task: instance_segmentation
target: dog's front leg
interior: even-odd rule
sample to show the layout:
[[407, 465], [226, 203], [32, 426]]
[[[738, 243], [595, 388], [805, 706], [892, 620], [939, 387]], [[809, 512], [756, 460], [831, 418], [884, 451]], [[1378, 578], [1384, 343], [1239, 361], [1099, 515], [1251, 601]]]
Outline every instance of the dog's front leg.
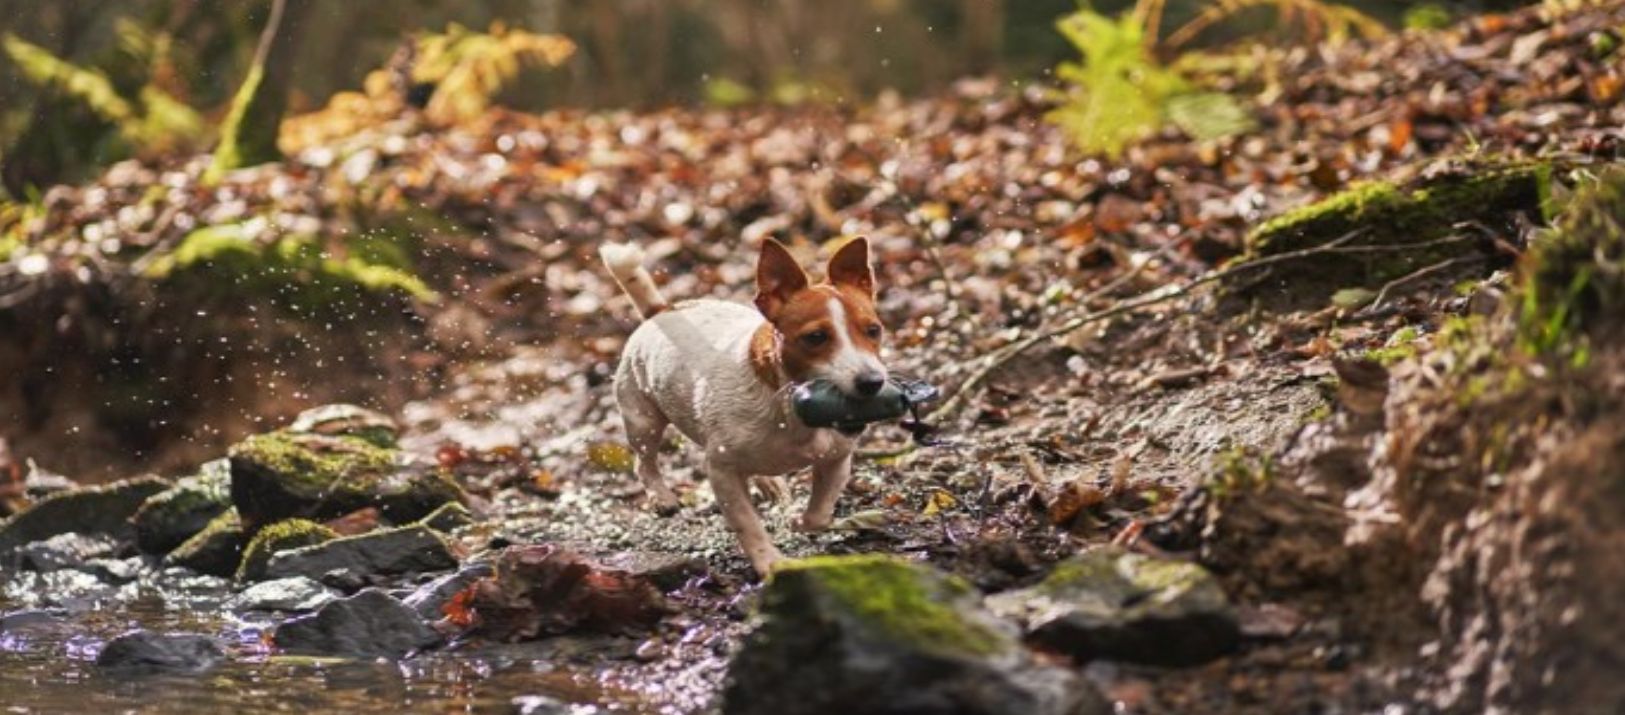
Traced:
[[736, 536], [744, 552], [758, 575], [765, 577], [782, 556], [773, 543], [750, 500], [747, 486], [748, 476], [709, 465], [707, 469], [708, 478], [728, 527]]
[[849, 452], [840, 457], [816, 463], [813, 467], [813, 479], [811, 495], [804, 513], [794, 526], [797, 531], [809, 532], [826, 530], [832, 522], [835, 505], [851, 476], [852, 456]]

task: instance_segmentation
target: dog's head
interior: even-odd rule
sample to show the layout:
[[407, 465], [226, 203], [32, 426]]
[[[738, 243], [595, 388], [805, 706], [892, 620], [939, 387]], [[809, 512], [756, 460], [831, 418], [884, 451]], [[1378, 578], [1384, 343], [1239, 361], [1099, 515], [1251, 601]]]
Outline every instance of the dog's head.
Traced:
[[879, 354], [885, 331], [875, 310], [876, 285], [866, 238], [858, 238], [845, 243], [829, 260], [826, 281], [814, 284], [783, 245], [771, 239], [765, 240], [758, 264], [756, 305], [777, 332], [778, 360], [786, 376], [793, 381], [828, 379], [844, 392], [856, 396], [872, 396], [881, 390], [888, 376]]

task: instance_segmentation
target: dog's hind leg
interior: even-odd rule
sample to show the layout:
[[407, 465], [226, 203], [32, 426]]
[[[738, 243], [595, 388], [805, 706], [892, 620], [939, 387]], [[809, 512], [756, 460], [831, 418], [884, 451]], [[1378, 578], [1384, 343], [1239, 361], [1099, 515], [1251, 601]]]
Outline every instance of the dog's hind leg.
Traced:
[[634, 471], [644, 486], [655, 511], [662, 516], [668, 516], [677, 512], [680, 506], [677, 496], [666, 482], [660, 470], [658, 456], [669, 421], [657, 406], [636, 388], [629, 385], [617, 384], [617, 397], [629, 443], [635, 458]]

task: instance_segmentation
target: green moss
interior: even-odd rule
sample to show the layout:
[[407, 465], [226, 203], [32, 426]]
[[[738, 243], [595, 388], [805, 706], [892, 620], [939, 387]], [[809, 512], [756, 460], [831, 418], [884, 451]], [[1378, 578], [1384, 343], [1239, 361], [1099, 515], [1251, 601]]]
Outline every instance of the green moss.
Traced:
[[392, 523], [405, 523], [422, 518], [445, 503], [462, 501], [467, 497], [454, 480], [436, 470], [398, 468], [395, 450], [381, 448], [357, 436], [302, 434], [283, 430], [249, 437], [230, 449], [233, 500], [249, 524], [265, 524], [292, 517], [320, 519], [334, 518], [365, 507], [378, 507]]
[[1546, 162], [1497, 163], [1487, 159], [1422, 182], [1410, 188], [1386, 182], [1369, 182], [1268, 220], [1251, 233], [1247, 242], [1250, 250], [1260, 256], [1311, 247], [1363, 228], [1369, 236], [1351, 243], [1423, 242], [1441, 237], [1465, 220], [1498, 217], [1510, 212], [1527, 211], [1542, 217], [1547, 209], [1552, 167]]
[[1625, 308], [1625, 169], [1614, 168], [1588, 180], [1578, 187], [1552, 228], [1536, 236], [1525, 258], [1522, 283], [1517, 290], [1519, 346], [1529, 354], [1563, 359], [1582, 365], [1589, 356], [1588, 339], [1595, 333], [1617, 330], [1619, 312]]
[[335, 531], [321, 524], [305, 519], [288, 519], [268, 526], [260, 530], [247, 545], [236, 574], [237, 581], [257, 580], [263, 576], [265, 568], [272, 556], [281, 551], [323, 543], [340, 537]]
[[1412, 326], [1405, 326], [1391, 335], [1382, 347], [1363, 351], [1358, 357], [1376, 362], [1385, 367], [1391, 366], [1399, 362], [1417, 357], [1418, 352], [1415, 342], [1419, 337], [1417, 330]]
[[[1487, 159], [1460, 162], [1406, 187], [1384, 181], [1362, 184], [1313, 204], [1289, 211], [1261, 224], [1248, 236], [1245, 260], [1314, 248], [1341, 239], [1347, 247], [1366, 245], [1425, 244], [1454, 235], [1463, 222], [1514, 233], [1520, 217], [1540, 219], [1548, 214], [1552, 165], [1544, 162], [1513, 162]], [[1476, 250], [1469, 241], [1422, 245], [1414, 249], [1359, 253], [1331, 252], [1272, 267], [1274, 275], [1287, 283], [1293, 294], [1319, 302], [1341, 289], [1360, 286], [1373, 287], [1427, 265]], [[1255, 286], [1259, 275], [1245, 272], [1226, 282], [1232, 287]]]
[[889, 637], [929, 652], [948, 655], [959, 654], [989, 655], [1004, 649], [1006, 644], [999, 634], [983, 624], [967, 619], [949, 604], [970, 594], [971, 588], [961, 581], [890, 556], [874, 554], [851, 556], [818, 556], [784, 563], [773, 575], [773, 583], [797, 578], [864, 623], [874, 627]]
[[1273, 462], [1269, 456], [1254, 449], [1238, 446], [1221, 453], [1217, 459], [1217, 472], [1210, 477], [1205, 486], [1214, 497], [1222, 501], [1244, 493], [1263, 491], [1273, 480], [1275, 475]]
[[247, 536], [237, 512], [234, 508], [218, 516], [203, 529], [169, 553], [163, 562], [169, 565], [182, 566], [199, 572], [222, 577], [231, 577], [237, 568]]
[[244, 222], [203, 227], [188, 234], [171, 253], [153, 262], [146, 273], [152, 278], [176, 280], [196, 274], [203, 288], [263, 295], [282, 306], [301, 313], [353, 307], [353, 301], [366, 293], [394, 293], [426, 301], [438, 300], [438, 296], [412, 272], [408, 256], [403, 252], [389, 252], [376, 247], [360, 251], [346, 243], [343, 257], [333, 256], [316, 236], [302, 234], [284, 235], [267, 242], [258, 237], [265, 229]]
[[355, 489], [362, 485], [344, 483], [346, 479], [374, 473], [381, 474], [391, 469], [394, 463], [393, 453], [362, 439], [349, 436], [314, 436], [275, 431], [249, 437], [232, 448], [231, 459], [249, 460], [277, 473], [288, 486], [305, 491], [314, 495], [337, 489]]
[[210, 522], [231, 507], [229, 492], [229, 467], [221, 460], [205, 464], [200, 474], [180, 480], [175, 486], [164, 492], [149, 498], [130, 519], [135, 529], [137, 545], [145, 553], [164, 554], [174, 549], [207, 526]]

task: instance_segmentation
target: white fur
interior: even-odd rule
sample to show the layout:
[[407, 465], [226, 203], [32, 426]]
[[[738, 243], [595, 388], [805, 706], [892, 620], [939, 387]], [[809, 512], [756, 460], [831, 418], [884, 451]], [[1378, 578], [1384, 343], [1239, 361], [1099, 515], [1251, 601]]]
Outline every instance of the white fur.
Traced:
[[828, 307], [834, 327], [832, 338], [836, 343], [836, 351], [831, 360], [817, 370], [818, 376], [832, 381], [848, 394], [856, 394], [855, 384], [858, 377], [865, 374], [877, 375], [883, 379], [887, 374], [885, 368], [876, 355], [857, 348], [856, 343], [850, 332], [850, 327], [843, 304], [836, 296], [828, 300]]
[[645, 258], [641, 249], [631, 245], [607, 243], [600, 247], [599, 254], [615, 281], [630, 298], [641, 316], [647, 317], [667, 308], [667, 303], [656, 286], [651, 275], [643, 265]]
[[814, 472], [813, 494], [797, 527], [811, 531], [828, 527], [838, 495], [849, 478], [854, 440], [836, 431], [806, 427], [791, 412], [788, 389], [775, 389], [764, 383], [751, 366], [751, 340], [765, 320], [757, 310], [738, 304], [712, 300], [699, 300], [678, 305], [645, 321], [627, 340], [616, 376], [616, 395], [637, 461], [636, 471], [660, 509], [674, 510], [678, 502], [658, 470], [658, 452], [666, 426], [671, 425], [699, 446], [704, 456], [704, 469], [723, 514], [757, 572], [765, 575], [780, 557], [748, 497], [747, 481], [752, 477], [783, 475], [812, 465]]

